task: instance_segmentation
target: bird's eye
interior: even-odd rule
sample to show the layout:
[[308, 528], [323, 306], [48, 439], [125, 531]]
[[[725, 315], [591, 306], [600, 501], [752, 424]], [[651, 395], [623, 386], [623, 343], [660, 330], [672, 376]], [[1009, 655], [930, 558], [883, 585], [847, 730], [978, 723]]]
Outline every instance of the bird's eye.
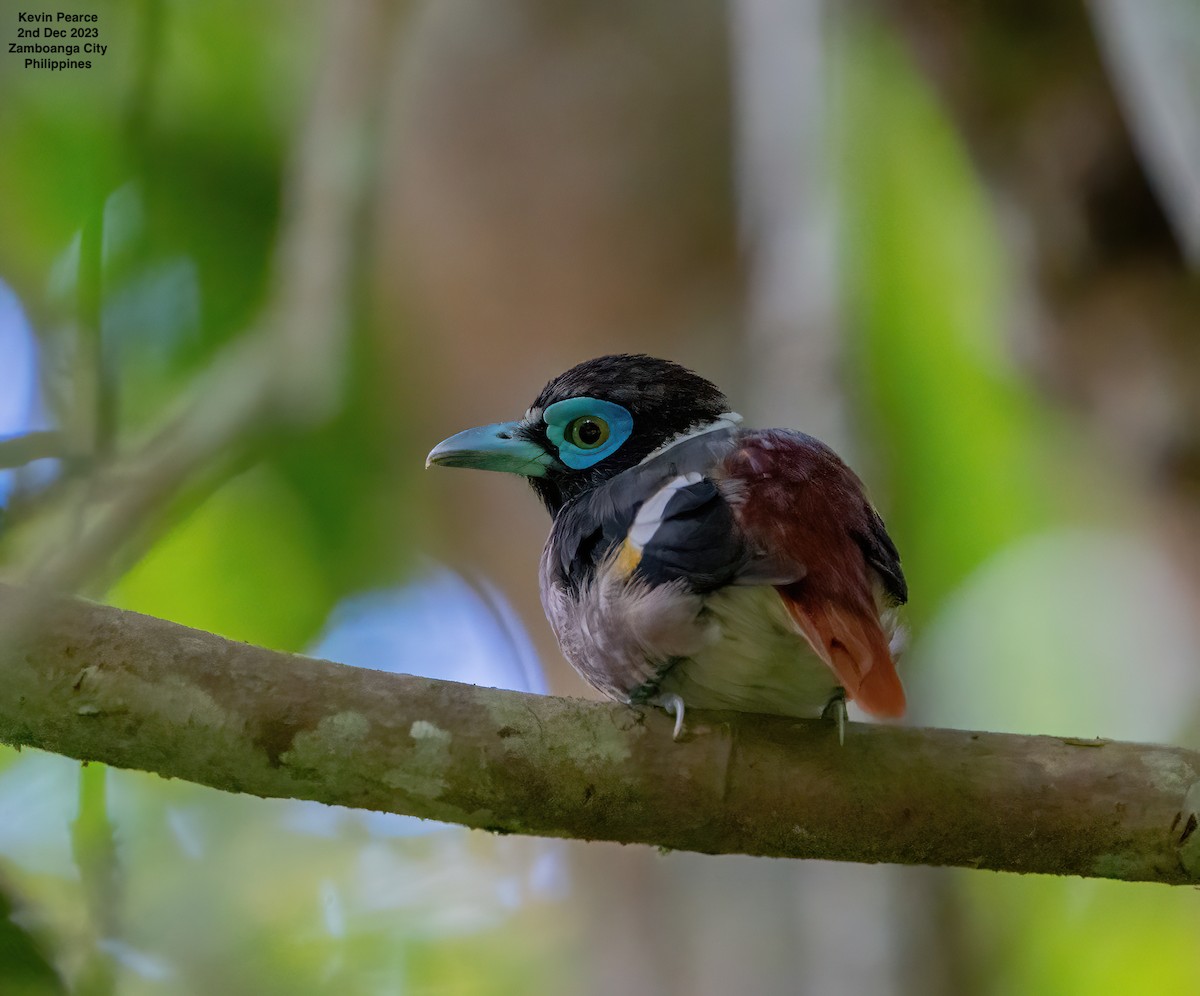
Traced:
[[581, 449], [587, 450], [596, 449], [608, 441], [610, 434], [608, 423], [599, 417], [589, 415], [574, 419], [566, 428], [564, 436], [567, 441]]

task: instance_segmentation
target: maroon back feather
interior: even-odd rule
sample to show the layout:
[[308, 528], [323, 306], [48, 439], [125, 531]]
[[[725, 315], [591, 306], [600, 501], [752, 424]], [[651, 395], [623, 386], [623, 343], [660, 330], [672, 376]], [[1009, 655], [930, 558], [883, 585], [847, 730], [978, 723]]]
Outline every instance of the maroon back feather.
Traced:
[[773, 429], [747, 433], [723, 464], [722, 475], [737, 482], [735, 513], [747, 536], [778, 563], [781, 575], [800, 579], [776, 587], [798, 629], [833, 672], [850, 697], [870, 714], [895, 718], [905, 712], [905, 696], [879, 615], [886, 607], [876, 594], [882, 592], [886, 601], [901, 602], [907, 594], [895, 550], [857, 477], [832, 450], [812, 437], [786, 430]]

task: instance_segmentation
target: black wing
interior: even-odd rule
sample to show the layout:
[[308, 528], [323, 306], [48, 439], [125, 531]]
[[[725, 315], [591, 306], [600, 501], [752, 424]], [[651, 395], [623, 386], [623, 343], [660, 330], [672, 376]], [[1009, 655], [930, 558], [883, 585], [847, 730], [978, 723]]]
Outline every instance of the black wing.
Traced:
[[898, 550], [886, 530], [884, 522], [873, 506], [867, 505], [869, 532], [852, 531], [853, 537], [862, 551], [867, 562], [879, 575], [889, 596], [898, 604], [905, 604], [908, 599], [908, 586], [902, 570]]
[[669, 481], [642, 506], [632, 523], [626, 539], [640, 554], [634, 574], [653, 585], [684, 579], [692, 591], [704, 593], [734, 582], [753, 558], [731, 509], [718, 487], [712, 480], [692, 474]]

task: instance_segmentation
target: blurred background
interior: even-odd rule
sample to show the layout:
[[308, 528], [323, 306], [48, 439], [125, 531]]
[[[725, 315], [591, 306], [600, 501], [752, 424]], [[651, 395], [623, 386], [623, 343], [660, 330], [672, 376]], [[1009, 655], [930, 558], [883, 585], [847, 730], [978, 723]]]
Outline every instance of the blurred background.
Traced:
[[[591, 695], [558, 654], [537, 603], [536, 567], [549, 522], [519, 479], [422, 470], [428, 448], [458, 428], [519, 416], [549, 377], [586, 357], [629, 349], [669, 356], [718, 381], [751, 424], [796, 426], [828, 440], [862, 473], [902, 552], [912, 588], [907, 676], [914, 723], [1200, 745], [1200, 4], [1190, 0], [946, 4], [930, 0], [437, 0], [319, 5], [311, 0], [115, 0], [92, 3], [107, 50], [87, 72], [22, 69], [22, 56], [0, 53], [0, 577], [55, 585], [234, 638], [357, 664], [559, 694]], [[650, 848], [506, 838], [376, 814], [242, 796], [0, 747], [0, 993], [1036, 994], [1200, 991], [1200, 893], [1182, 888], [952, 871], [661, 854]], [[28, 4], [0, 0], [3, 41]]]

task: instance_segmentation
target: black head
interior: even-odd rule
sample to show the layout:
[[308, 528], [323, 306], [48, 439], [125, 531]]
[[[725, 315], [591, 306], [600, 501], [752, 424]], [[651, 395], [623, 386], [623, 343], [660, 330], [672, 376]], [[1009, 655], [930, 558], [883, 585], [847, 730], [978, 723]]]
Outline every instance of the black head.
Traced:
[[521, 420], [468, 430], [438, 444], [427, 463], [510, 471], [526, 476], [552, 515], [578, 495], [634, 465], [676, 437], [730, 417], [726, 398], [712, 383], [676, 363], [640, 354], [617, 354], [586, 361], [557, 376], [545, 386]]

